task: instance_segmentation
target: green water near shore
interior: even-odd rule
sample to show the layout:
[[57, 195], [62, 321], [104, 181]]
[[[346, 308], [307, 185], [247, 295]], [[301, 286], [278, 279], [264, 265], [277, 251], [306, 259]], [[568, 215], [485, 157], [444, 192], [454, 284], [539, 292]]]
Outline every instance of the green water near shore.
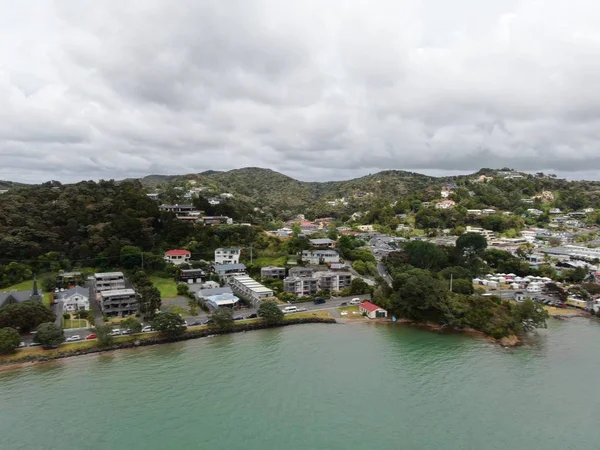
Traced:
[[63, 360], [0, 373], [0, 450], [60, 449], [65, 450], [100, 449], [298, 449], [506, 449], [583, 450], [600, 448], [600, 395], [596, 381], [600, 368], [600, 325], [585, 319], [572, 319], [564, 322], [552, 321], [549, 328], [534, 335], [525, 347], [508, 350], [480, 339], [462, 335], [443, 335], [405, 326], [364, 324], [338, 325], [306, 325], [245, 333]]

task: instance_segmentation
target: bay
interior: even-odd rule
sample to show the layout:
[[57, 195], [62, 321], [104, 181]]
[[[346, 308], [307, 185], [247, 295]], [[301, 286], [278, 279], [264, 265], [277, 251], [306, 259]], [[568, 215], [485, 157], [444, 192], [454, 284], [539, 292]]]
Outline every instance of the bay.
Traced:
[[600, 448], [600, 395], [596, 381], [600, 368], [600, 325], [585, 318], [551, 322], [548, 330], [537, 331], [523, 348], [505, 349], [481, 339], [458, 334], [440, 334], [399, 325], [365, 324], [329, 325], [305, 325], [224, 336], [64, 360], [0, 373], [0, 449], [14, 450], [25, 449], [177, 449], [181, 448], [224, 449], [345, 449], [508, 449], [583, 450]]

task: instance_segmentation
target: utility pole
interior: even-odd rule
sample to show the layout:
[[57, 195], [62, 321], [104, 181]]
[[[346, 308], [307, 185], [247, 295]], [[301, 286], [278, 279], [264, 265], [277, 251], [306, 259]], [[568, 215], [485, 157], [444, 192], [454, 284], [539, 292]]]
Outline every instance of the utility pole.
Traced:
[[141, 251], [141, 267], [143, 271], [144, 268], [144, 258], [143, 251]]
[[453, 275], [451, 272], [450, 285], [450, 292], [452, 292], [453, 286]]

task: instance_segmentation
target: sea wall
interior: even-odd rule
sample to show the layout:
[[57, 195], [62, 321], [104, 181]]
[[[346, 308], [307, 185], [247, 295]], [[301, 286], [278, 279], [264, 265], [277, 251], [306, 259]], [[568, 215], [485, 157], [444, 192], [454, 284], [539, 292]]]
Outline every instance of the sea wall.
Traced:
[[149, 335], [145, 335], [140, 339], [133, 339], [122, 342], [116, 342], [112, 345], [108, 347], [100, 347], [96, 346], [88, 348], [79, 348], [75, 347], [70, 351], [69, 344], [63, 345], [58, 350], [48, 350], [46, 354], [40, 353], [33, 355], [28, 355], [24, 351], [21, 358], [12, 354], [10, 358], [4, 358], [0, 357], [0, 366], [26, 363], [31, 362], [41, 362], [90, 354], [146, 346], [177, 342], [193, 339], [197, 339], [210, 336], [243, 332], [264, 329], [303, 324], [313, 323], [336, 324], [336, 320], [332, 318], [312, 317], [306, 318], [290, 319], [276, 324], [271, 324], [260, 321], [248, 323], [235, 324], [232, 329], [224, 330], [220, 330], [209, 327], [197, 330], [187, 330], [184, 335], [174, 338], [163, 337], [159, 334]]

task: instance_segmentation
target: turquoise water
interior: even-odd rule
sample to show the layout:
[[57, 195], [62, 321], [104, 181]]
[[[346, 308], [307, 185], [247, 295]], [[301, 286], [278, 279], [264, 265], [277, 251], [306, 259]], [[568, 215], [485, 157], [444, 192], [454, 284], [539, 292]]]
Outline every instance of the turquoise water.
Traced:
[[596, 382], [600, 367], [600, 324], [581, 318], [564, 322], [552, 321], [550, 329], [539, 332], [525, 348], [506, 350], [482, 340], [462, 335], [442, 335], [398, 325], [355, 324], [347, 325], [307, 325], [246, 333], [60, 361], [0, 374], [0, 450], [59, 449], [63, 450], [102, 449], [330, 449], [509, 449], [580, 450], [600, 448], [600, 393]]

